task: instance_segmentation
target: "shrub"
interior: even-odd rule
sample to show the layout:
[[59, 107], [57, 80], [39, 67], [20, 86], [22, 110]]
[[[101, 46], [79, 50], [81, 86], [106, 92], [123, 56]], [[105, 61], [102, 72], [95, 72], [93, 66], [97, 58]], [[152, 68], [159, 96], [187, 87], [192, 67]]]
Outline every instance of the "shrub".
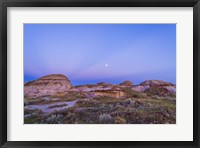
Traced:
[[114, 117], [114, 123], [117, 124], [126, 124], [126, 119], [123, 118], [119, 116], [115, 116], [117, 117]]
[[104, 113], [100, 115], [99, 118], [99, 122], [103, 124], [112, 124], [114, 122], [113, 118], [110, 114]]
[[72, 112], [75, 110], [68, 110], [66, 114], [63, 119], [63, 123], [66, 124], [75, 124], [80, 123], [81, 118], [83, 118], [84, 114], [79, 115], [81, 114], [77, 113]]
[[124, 102], [124, 105], [129, 105], [133, 106], [135, 102], [135, 101], [129, 98], [130, 99], [126, 99]]
[[52, 114], [54, 115], [49, 115], [51, 116], [47, 118], [46, 121], [48, 124], [60, 124], [62, 120], [63, 116], [64, 115], [58, 114]]

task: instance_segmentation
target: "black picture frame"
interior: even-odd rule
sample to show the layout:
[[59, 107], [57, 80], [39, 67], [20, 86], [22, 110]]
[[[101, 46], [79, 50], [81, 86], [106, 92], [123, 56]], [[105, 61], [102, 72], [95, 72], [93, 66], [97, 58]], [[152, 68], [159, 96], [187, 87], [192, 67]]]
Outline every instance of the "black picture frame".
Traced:
[[[1, 0], [0, 5], [0, 9], [1, 13], [0, 18], [1, 21], [0, 26], [1, 31], [0, 42], [0, 145], [2, 148], [17, 147], [15, 148], [28, 147], [91, 147], [143, 147], [141, 148], [150, 147], [171, 147], [169, 148], [178, 147], [191, 148], [200, 147], [200, 127], [200, 93], [199, 89], [200, 81], [199, 79], [200, 71], [199, 65], [200, 59], [200, 4], [199, 0]], [[87, 141], [83, 142], [79, 141], [64, 141], [60, 142], [50, 141], [11, 141], [7, 141], [7, 8], [9, 7], [193, 7], [193, 97], [194, 95], [193, 102], [193, 141], [130, 141], [126, 142], [120, 141]]]

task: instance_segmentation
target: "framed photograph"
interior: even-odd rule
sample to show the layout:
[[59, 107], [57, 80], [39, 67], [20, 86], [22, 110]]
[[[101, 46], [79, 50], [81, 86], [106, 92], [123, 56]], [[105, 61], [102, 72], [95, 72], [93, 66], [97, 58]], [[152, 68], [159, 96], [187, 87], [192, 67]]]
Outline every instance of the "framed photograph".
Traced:
[[0, 57], [1, 61], [0, 118], [0, 133], [1, 147], [88, 147], [175, 147], [186, 147], [191, 148], [200, 147], [199, 126], [199, 83], [199, 49], [200, 4], [199, 0], [165, 0], [161, 1], [155, 0], [119, 0], [109, 1], [99, 0], [95, 1], [89, 0], [59, 0], [26, 0], [3, 0], [0, 5], [1, 15], [1, 52]]

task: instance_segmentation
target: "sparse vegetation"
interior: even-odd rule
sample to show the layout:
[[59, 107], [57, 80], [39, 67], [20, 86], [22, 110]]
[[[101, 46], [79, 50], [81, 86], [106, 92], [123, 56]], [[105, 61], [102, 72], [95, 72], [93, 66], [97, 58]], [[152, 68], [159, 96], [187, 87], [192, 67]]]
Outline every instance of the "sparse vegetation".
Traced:
[[[129, 98], [118, 98], [102, 96], [98, 96], [92, 99], [80, 99], [76, 102], [74, 106], [63, 110], [59, 110], [48, 114], [44, 114], [41, 110], [32, 110], [26, 109], [24, 110], [25, 118], [24, 122], [28, 124], [36, 124], [34, 123], [47, 124], [90, 124], [160, 124], [169, 123], [173, 124], [176, 123], [176, 103], [175, 98], [170, 97], [161, 97], [154, 95], [150, 95], [152, 97], [144, 98], [139, 95], [129, 95]], [[48, 108], [57, 108], [65, 106], [62, 104], [58, 105], [51, 106]], [[62, 101], [67, 100], [65, 97], [58, 101]], [[40, 105], [41, 103], [39, 100], [38, 102]], [[136, 92], [131, 92], [131, 94]], [[42, 98], [38, 99], [41, 100]]]

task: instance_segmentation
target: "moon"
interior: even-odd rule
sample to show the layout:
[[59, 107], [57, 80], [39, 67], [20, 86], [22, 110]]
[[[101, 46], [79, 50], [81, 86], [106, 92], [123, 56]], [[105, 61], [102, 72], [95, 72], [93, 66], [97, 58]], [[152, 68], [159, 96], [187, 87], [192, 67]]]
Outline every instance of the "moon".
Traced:
[[105, 63], [105, 67], [108, 67], [110, 65], [106, 64]]

